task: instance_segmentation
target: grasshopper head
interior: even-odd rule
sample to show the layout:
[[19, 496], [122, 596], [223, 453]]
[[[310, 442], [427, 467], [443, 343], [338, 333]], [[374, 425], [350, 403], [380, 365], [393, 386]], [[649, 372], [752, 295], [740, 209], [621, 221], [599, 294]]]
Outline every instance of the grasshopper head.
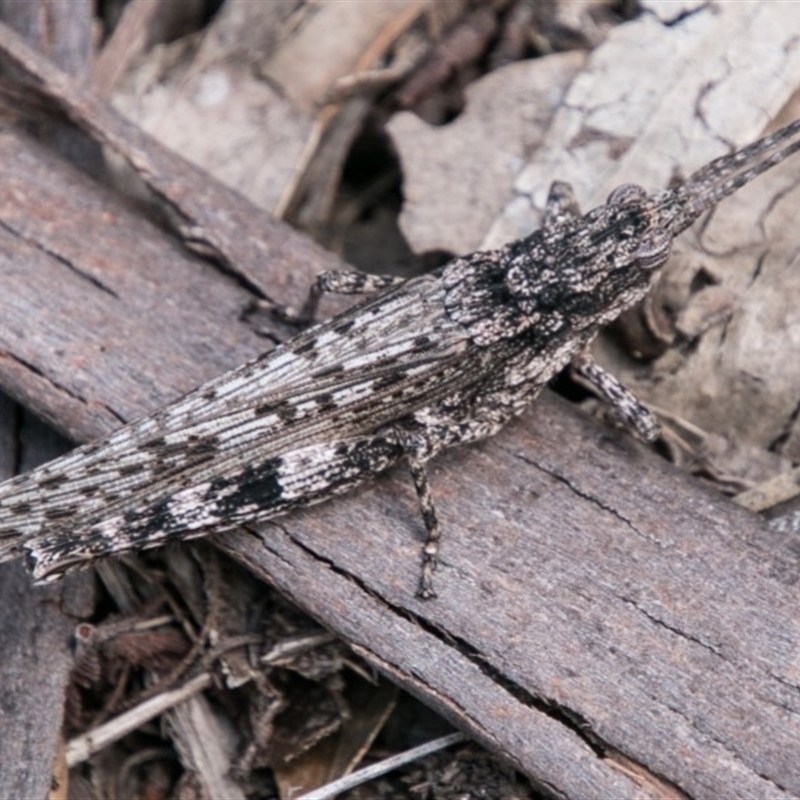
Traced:
[[613, 190], [606, 204], [577, 219], [569, 219], [551, 228], [543, 230], [516, 245], [505, 278], [507, 288], [522, 313], [532, 318], [547, 318], [553, 326], [560, 318], [573, 331], [603, 324], [640, 299], [648, 289], [656, 273], [668, 258], [672, 239], [670, 231], [661, 227], [654, 199], [639, 186], [627, 184]]

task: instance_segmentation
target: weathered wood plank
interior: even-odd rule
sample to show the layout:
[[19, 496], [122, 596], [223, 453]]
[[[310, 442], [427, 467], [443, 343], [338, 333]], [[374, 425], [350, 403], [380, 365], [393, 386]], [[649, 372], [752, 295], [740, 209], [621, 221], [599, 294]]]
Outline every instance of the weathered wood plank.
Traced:
[[[260, 210], [235, 191], [215, 180], [153, 139], [97, 98], [84, 84], [71, 78], [33, 50], [12, 30], [0, 23], [0, 64], [6, 65], [13, 75], [50, 106], [67, 116], [79, 128], [111, 150], [125, 162], [159, 203], [165, 215], [164, 223], [171, 225], [186, 245], [212, 258], [245, 284], [267, 297], [294, 304], [301, 302], [307, 293], [309, 269], [343, 269], [342, 263], [332, 254]], [[277, 262], [284, 266], [279, 272], [272, 267]]]
[[[51, 789], [55, 758], [61, 743], [64, 692], [73, 661], [69, 640], [77, 620], [72, 614], [87, 614], [87, 606], [92, 606], [92, 575], [76, 575], [64, 584], [41, 590], [32, 589], [29, 576], [21, 563], [0, 564], [0, 732], [0, 793], [3, 797], [44, 798]], [[24, 471], [64, 453], [66, 443], [31, 415], [19, 421], [9, 397], [0, 395], [0, 479], [11, 477], [15, 466]]]

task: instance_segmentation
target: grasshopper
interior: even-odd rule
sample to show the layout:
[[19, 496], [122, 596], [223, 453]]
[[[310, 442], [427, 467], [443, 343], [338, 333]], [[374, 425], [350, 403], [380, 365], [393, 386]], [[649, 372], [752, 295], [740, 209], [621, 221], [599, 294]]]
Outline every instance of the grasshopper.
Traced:
[[418, 595], [431, 598], [441, 536], [425, 464], [444, 448], [488, 438], [528, 407], [549, 380], [568, 364], [589, 380], [629, 426], [648, 442], [659, 435], [658, 421], [640, 402], [589, 356], [587, 347], [602, 328], [644, 297], [668, 259], [673, 239], [718, 202], [800, 149], [800, 120], [775, 133], [706, 165], [677, 187], [651, 193], [629, 183], [612, 191], [606, 203], [581, 217], [566, 184], [553, 184], [542, 229], [501, 249], [458, 257], [432, 273], [406, 280], [349, 273], [323, 273], [313, 288], [301, 316], [312, 317], [320, 294], [327, 291], [371, 295], [335, 318], [312, 326], [267, 354], [206, 384], [167, 407], [37, 469], [0, 484], [0, 561], [25, 554], [36, 580], [49, 579], [96, 558], [160, 545], [271, 518], [347, 491], [402, 459], [408, 463], [427, 532]]

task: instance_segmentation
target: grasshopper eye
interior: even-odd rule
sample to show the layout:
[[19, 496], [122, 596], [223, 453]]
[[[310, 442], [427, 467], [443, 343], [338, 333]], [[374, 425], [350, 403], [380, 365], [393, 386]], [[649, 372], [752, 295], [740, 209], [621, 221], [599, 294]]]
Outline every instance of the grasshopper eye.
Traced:
[[618, 186], [610, 193], [607, 199], [607, 205], [624, 205], [643, 200], [647, 197], [647, 193], [645, 189], [639, 185], [630, 183]]
[[669, 255], [673, 236], [665, 228], [654, 228], [643, 236], [634, 254], [639, 265], [646, 269], [654, 269], [662, 265]]

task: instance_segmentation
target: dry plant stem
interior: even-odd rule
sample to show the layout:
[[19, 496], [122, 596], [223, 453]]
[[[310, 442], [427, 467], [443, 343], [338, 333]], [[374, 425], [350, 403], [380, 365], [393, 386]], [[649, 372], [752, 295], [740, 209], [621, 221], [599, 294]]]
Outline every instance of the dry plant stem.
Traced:
[[[317, 115], [301, 156], [295, 166], [292, 179], [286, 186], [275, 211], [275, 216], [280, 219], [285, 218], [295, 206], [301, 193], [306, 187], [306, 179], [312, 162], [326, 133], [339, 114], [345, 101], [335, 100], [325, 104]], [[409, 29], [426, 9], [424, 1], [408, 7], [405, 12], [389, 23], [372, 44], [364, 52], [353, 70], [354, 75], [358, 75], [368, 69], [383, 56], [400, 36]]]
[[125, 700], [120, 708], [124, 711], [131, 703], [135, 704], [131, 710], [137, 708], [154, 697], [163, 696], [166, 692], [166, 688], [180, 679], [184, 672], [190, 669], [207, 645], [205, 634], [201, 631], [201, 635], [197, 637], [186, 654], [163, 678], [159, 678], [158, 683], [144, 689], [137, 697]]
[[278, 642], [267, 652], [260, 657], [260, 662], [266, 665], [276, 665], [283, 661], [287, 662], [298, 655], [320, 646], [336, 641], [336, 636], [328, 631], [323, 631], [318, 633], [289, 638]]
[[369, 766], [312, 791], [301, 796], [296, 800], [330, 800], [337, 795], [376, 778], [407, 764], [458, 743], [467, 741], [467, 737], [460, 733], [454, 733], [431, 741]]
[[781, 503], [787, 502], [800, 494], [800, 468], [796, 468], [790, 471], [780, 474], [771, 479], [740, 493], [733, 498], [734, 502], [754, 512], [763, 511]]
[[213, 679], [209, 673], [201, 673], [179, 688], [165, 692], [142, 703], [134, 708], [86, 733], [74, 738], [66, 744], [66, 759], [69, 767], [74, 767], [141, 726], [176, 705], [211, 687]]
[[112, 34], [95, 60], [92, 79], [93, 88], [99, 97], [106, 98], [110, 96], [114, 86], [131, 64], [147, 48], [149, 30], [153, 20], [159, 14], [161, 2], [143, 2], [135, 0], [123, 8], [121, 17]]

